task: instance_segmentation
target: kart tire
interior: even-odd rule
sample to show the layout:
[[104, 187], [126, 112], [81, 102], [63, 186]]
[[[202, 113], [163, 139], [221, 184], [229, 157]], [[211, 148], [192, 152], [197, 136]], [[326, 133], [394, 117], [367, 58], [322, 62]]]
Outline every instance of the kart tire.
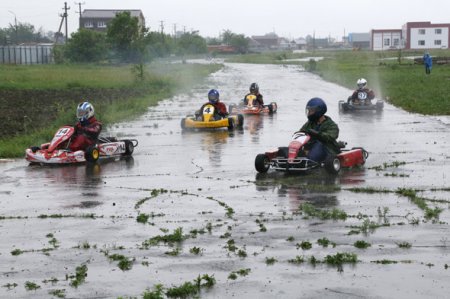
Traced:
[[270, 162], [269, 157], [265, 154], [258, 154], [255, 159], [255, 169], [260, 173], [266, 173], [270, 167]]
[[244, 123], [244, 116], [242, 114], [238, 114], [237, 116], [238, 122], [237, 126], [238, 128], [242, 128]]
[[276, 102], [272, 102], [271, 101], [270, 106], [272, 110], [272, 113], [276, 113], [277, 111], [277, 106]]
[[272, 104], [270, 104], [266, 107], [268, 107], [269, 113], [269, 114], [273, 114], [274, 112]]
[[228, 130], [230, 131], [234, 130], [235, 124], [234, 119], [231, 117], [229, 117], [228, 120]]
[[384, 102], [380, 101], [379, 101], [377, 102], [376, 103], [376, 110], [377, 112], [381, 112], [382, 111], [384, 106]]
[[331, 174], [338, 174], [341, 168], [341, 163], [338, 157], [334, 155], [328, 155], [324, 162], [324, 165], [327, 172]]
[[184, 118], [182, 119], [181, 120], [180, 125], [182, 130], [186, 130], [186, 119]]
[[123, 153], [123, 156], [131, 156], [134, 151], [134, 143], [133, 145], [132, 141], [128, 140], [124, 140], [125, 146], [125, 153]]
[[85, 151], [85, 158], [87, 162], [95, 163], [99, 158], [100, 154], [98, 147], [95, 145], [91, 145], [93, 146], [89, 146]]
[[288, 147], [279, 147], [278, 150], [277, 156], [280, 157], [284, 158], [288, 158]]

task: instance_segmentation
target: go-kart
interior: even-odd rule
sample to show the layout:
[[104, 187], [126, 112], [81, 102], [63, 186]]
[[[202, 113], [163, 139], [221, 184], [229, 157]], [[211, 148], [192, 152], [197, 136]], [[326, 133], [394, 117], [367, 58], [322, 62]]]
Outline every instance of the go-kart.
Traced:
[[368, 157], [368, 152], [360, 147], [349, 149], [344, 149], [346, 142], [338, 142], [340, 152], [336, 155], [329, 153], [324, 161], [319, 163], [306, 157], [307, 156], [308, 146], [311, 141], [311, 136], [303, 132], [295, 132], [288, 147], [283, 147], [257, 155], [255, 159], [255, 167], [258, 172], [262, 173], [266, 173], [271, 167], [277, 171], [294, 172], [305, 172], [317, 168], [324, 167], [326, 171], [332, 174], [337, 174], [342, 167], [350, 168], [351, 167], [363, 165]]
[[276, 102], [272, 102], [267, 105], [263, 105], [263, 106], [257, 104], [255, 95], [248, 95], [246, 98], [247, 105], [243, 99], [240, 104], [232, 104], [229, 106], [229, 110], [230, 114], [235, 114], [240, 113], [245, 115], [274, 114], [277, 110], [277, 104]]
[[382, 112], [384, 105], [384, 101], [378, 99], [374, 105], [368, 97], [367, 92], [363, 91], [359, 91], [357, 94], [357, 99], [353, 100], [351, 96], [345, 101], [340, 100], [338, 104], [339, 106], [339, 111], [343, 112], [360, 111], [371, 111]]
[[34, 146], [26, 149], [25, 151], [26, 155], [25, 159], [31, 163], [50, 164], [62, 164], [88, 162], [95, 162], [102, 157], [127, 156], [131, 155], [138, 143], [137, 139], [118, 140], [114, 137], [99, 137], [96, 144], [91, 145], [86, 150], [70, 151], [69, 146], [75, 131], [74, 127], [70, 126], [62, 126], [55, 134], [50, 143], [43, 144], [39, 147]]
[[242, 128], [244, 119], [242, 114], [232, 115], [228, 117], [221, 117], [216, 113], [215, 108], [212, 104], [204, 104], [202, 108], [193, 115], [189, 115], [182, 119], [180, 123], [182, 130], [193, 129], [205, 129], [226, 128], [231, 131], [236, 127], [238, 128]]

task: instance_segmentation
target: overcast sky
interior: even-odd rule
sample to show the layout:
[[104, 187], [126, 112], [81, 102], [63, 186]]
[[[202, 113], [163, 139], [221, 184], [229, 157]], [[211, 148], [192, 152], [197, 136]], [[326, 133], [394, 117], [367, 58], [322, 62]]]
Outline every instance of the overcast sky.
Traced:
[[[160, 30], [161, 20], [164, 25], [164, 32], [173, 34], [174, 26], [179, 30], [198, 30], [201, 36], [217, 37], [224, 29], [248, 36], [274, 32], [281, 36], [292, 38], [304, 37], [309, 34], [317, 37], [331, 37], [339, 40], [350, 32], [368, 32], [372, 29], [400, 29], [405, 22], [428, 21], [432, 23], [450, 23], [450, 0], [130, 0], [126, 1], [112, 0], [79, 0], [66, 2], [69, 6], [68, 19], [69, 34], [78, 30], [78, 2], [84, 3], [81, 9], [139, 9], [143, 11], [147, 26], [153, 31]], [[63, 13], [64, 1], [58, 0], [0, 0], [0, 27], [5, 28], [14, 23], [14, 17], [19, 22], [31, 23], [37, 29], [42, 28], [46, 31], [58, 31], [61, 19], [60, 14]]]

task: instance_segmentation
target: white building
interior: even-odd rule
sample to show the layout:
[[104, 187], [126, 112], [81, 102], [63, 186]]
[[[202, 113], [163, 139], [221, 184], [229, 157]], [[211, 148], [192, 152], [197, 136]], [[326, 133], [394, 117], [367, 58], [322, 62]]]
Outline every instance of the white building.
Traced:
[[429, 23], [431, 22], [409, 22], [402, 26], [402, 34], [405, 41], [405, 49], [449, 49], [450, 31], [450, 23], [434, 24]]
[[371, 49], [375, 51], [386, 50], [398, 49], [403, 48], [402, 39], [402, 30], [398, 29], [383, 29], [379, 30], [373, 29], [371, 32]]

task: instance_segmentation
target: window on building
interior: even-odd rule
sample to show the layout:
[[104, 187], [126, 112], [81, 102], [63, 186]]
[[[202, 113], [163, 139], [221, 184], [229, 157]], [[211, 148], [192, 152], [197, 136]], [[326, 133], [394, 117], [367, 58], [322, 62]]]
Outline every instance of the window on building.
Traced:
[[93, 22], [91, 21], [85, 21], [84, 26], [86, 28], [93, 28]]
[[418, 32], [418, 34], [423, 35], [425, 35], [425, 29], [419, 29]]
[[441, 44], [441, 40], [434, 40], [434, 45], [436, 45], [440, 46]]
[[389, 38], [385, 38], [383, 43], [385, 47], [386, 46], [390, 46], [390, 39]]
[[394, 39], [393, 40], [393, 46], [399, 46], [400, 42], [401, 41], [397, 38], [396, 38]]
[[106, 27], [106, 22], [104, 21], [100, 21], [98, 22], [97, 23], [97, 27], [100, 28], [106, 28], [107, 26]]
[[442, 34], [442, 29], [435, 29], [435, 34]]
[[419, 40], [418, 43], [419, 46], [424, 46], [425, 44], [425, 40]]

